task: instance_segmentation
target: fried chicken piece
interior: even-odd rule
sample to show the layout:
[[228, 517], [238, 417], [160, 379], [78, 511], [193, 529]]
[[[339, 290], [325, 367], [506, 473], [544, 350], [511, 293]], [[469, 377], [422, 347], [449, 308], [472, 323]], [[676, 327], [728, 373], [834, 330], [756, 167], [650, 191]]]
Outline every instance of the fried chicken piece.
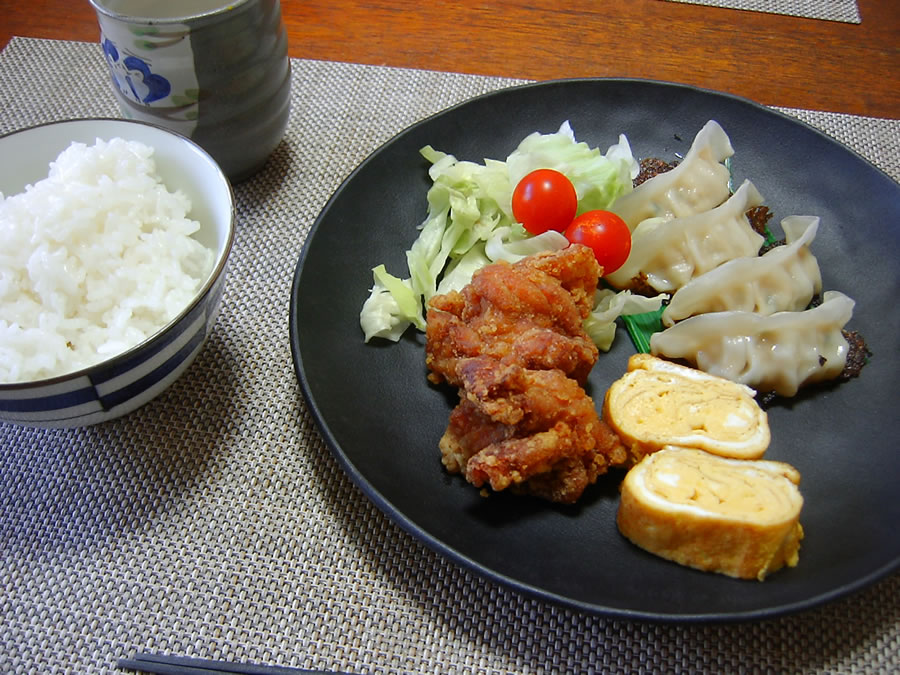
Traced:
[[499, 262], [487, 266], [475, 273], [471, 282], [461, 291], [434, 296], [429, 303], [426, 334], [426, 363], [431, 372], [428, 378], [435, 383], [445, 382], [460, 386], [457, 364], [459, 360], [479, 356], [488, 356], [504, 363], [515, 363], [527, 368], [540, 370], [558, 368], [582, 384], [599, 356], [597, 349], [581, 325], [592, 309], [594, 295], [601, 270], [590, 248], [574, 245], [561, 251], [530, 256], [514, 264]]
[[476, 488], [489, 484], [494, 491], [507, 489], [561, 503], [573, 503], [612, 465], [622, 464], [626, 459], [625, 450], [615, 433], [598, 417], [593, 401], [579, 384], [558, 369], [530, 370], [516, 364], [501, 364], [488, 356], [461, 360], [458, 367], [463, 385], [460, 393], [461, 401], [451, 414], [449, 425], [440, 442], [443, 464], [450, 473], [462, 473]]
[[617, 436], [598, 416], [593, 401], [582, 388], [599, 352], [581, 325], [591, 310], [601, 270], [591, 249], [577, 244], [560, 251], [531, 256], [513, 264], [501, 262], [483, 267], [461, 291], [432, 297], [427, 315], [426, 360], [432, 383], [446, 382], [460, 388], [460, 404], [452, 411], [447, 429], [440, 442], [443, 464], [450, 473], [461, 473], [472, 485], [533, 495], [556, 502], [572, 503], [613, 464], [624, 464], [627, 455]]

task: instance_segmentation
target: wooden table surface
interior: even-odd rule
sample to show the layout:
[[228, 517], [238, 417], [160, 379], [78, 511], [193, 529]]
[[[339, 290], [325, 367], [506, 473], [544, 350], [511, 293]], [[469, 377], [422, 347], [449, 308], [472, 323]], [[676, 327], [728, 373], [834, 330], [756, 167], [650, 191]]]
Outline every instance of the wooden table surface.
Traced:
[[[497, 3], [388, 0], [374, 0], [362, 3], [336, 0], [326, 2], [281, 0], [293, 57], [406, 67], [541, 80], [585, 76], [648, 78], [686, 83], [744, 96], [766, 104], [900, 119], [900, 3], [896, 0], [858, 0], [861, 25], [653, 0], [604, 0], [596, 2], [567, 3], [556, 0], [509, 0]], [[95, 41], [99, 35], [95, 14], [88, 0], [1, 0], [0, 49], [14, 36]]]

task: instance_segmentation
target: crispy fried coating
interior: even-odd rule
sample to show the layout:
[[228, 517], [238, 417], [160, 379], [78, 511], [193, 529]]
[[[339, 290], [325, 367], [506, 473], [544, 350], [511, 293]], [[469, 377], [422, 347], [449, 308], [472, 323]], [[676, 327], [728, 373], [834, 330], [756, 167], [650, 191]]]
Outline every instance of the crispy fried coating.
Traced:
[[614, 432], [598, 418], [594, 402], [582, 387], [599, 352], [581, 326], [592, 307], [600, 270], [590, 249], [576, 245], [559, 252], [529, 257], [516, 264], [498, 263], [483, 268], [463, 290], [432, 298], [427, 317], [426, 361], [432, 382], [446, 382], [460, 388], [460, 403], [451, 413], [448, 427], [440, 442], [443, 464], [450, 473], [462, 473], [476, 488], [488, 485], [495, 491], [507, 489], [561, 503], [572, 503], [611, 466], [625, 462], [626, 452]]
[[443, 463], [450, 473], [463, 473], [468, 481], [478, 488], [488, 483], [495, 492], [509, 488], [516, 492], [533, 495], [555, 502], [572, 503], [613, 464], [620, 464], [626, 460], [625, 451], [618, 438], [598, 417], [593, 401], [579, 384], [559, 370], [531, 370], [515, 364], [501, 364], [490, 357], [465, 359], [460, 365], [462, 379], [461, 402], [452, 412], [447, 430], [440, 442]]
[[426, 334], [426, 363], [431, 372], [429, 379], [437, 384], [443, 381], [460, 387], [456, 366], [458, 360], [478, 356], [489, 356], [505, 363], [516, 363], [530, 369], [558, 368], [582, 384], [599, 356], [597, 349], [582, 327], [582, 323], [592, 309], [594, 294], [601, 271], [591, 250], [577, 244], [558, 252], [532, 256], [514, 264], [500, 262], [481, 268], [462, 291], [434, 296], [429, 303]]

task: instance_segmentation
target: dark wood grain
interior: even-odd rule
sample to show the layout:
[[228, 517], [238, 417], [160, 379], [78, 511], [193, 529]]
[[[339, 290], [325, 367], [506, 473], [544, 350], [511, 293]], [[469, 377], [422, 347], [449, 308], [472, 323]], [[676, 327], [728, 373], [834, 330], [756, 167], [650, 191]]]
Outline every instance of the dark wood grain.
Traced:
[[[612, 0], [562, 3], [551, 0], [512, 0], [505, 2], [410, 2], [402, 0], [306, 2], [283, 0], [283, 12], [289, 36], [291, 56], [297, 57], [543, 80], [568, 77], [607, 76], [638, 77], [687, 83], [744, 96], [766, 104], [894, 118], [900, 118], [900, 3], [893, 0], [858, 0], [862, 21], [861, 25], [651, 0]], [[0, 46], [5, 46], [12, 35], [96, 42], [99, 33], [94, 12], [86, 0], [31, 0], [27, 3], [1, 0]]]

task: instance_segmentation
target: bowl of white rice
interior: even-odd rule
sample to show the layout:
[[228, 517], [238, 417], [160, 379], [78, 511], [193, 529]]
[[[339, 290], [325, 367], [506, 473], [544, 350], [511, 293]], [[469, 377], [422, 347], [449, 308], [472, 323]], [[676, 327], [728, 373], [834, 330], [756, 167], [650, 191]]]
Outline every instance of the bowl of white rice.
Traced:
[[31, 127], [0, 137], [0, 422], [41, 427], [70, 427], [91, 425], [119, 417], [154, 399], [183, 373], [201, 350], [213, 327], [220, 304], [234, 235], [234, 201], [230, 183], [216, 162], [193, 141], [162, 128], [137, 121], [112, 119], [79, 119]]

